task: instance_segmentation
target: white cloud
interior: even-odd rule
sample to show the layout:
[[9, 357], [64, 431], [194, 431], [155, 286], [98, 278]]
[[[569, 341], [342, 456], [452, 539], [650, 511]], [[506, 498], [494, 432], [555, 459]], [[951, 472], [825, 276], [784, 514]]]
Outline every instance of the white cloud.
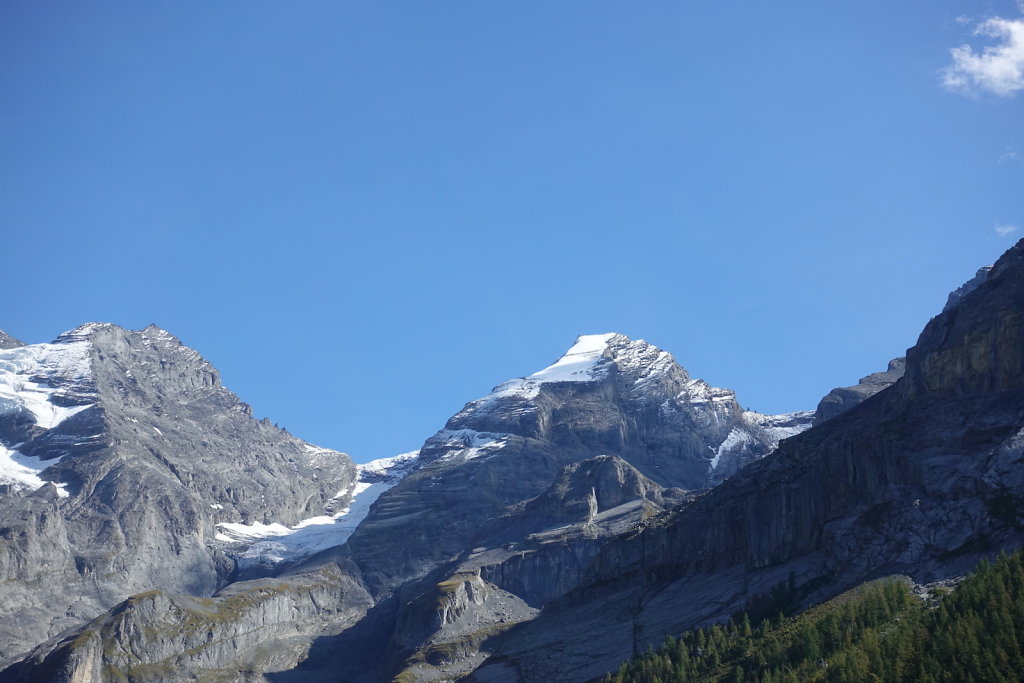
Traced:
[[998, 157], [997, 163], [1006, 163], [1019, 162], [1023, 160], [1020, 152], [1016, 148], [1016, 146], [1009, 146], [999, 158]]
[[1024, 89], [1024, 19], [1013, 20], [996, 17], [981, 22], [974, 31], [974, 35], [994, 38], [997, 44], [985, 46], [979, 53], [967, 44], [950, 49], [953, 63], [941, 71], [943, 85], [951, 91], [967, 94], [986, 92], [1001, 96], [1012, 96], [1015, 92]]
[[1015, 226], [1007, 224], [1002, 225], [998, 225], [994, 227], [995, 233], [1000, 237], [1006, 237], [1017, 231], [1019, 229]]

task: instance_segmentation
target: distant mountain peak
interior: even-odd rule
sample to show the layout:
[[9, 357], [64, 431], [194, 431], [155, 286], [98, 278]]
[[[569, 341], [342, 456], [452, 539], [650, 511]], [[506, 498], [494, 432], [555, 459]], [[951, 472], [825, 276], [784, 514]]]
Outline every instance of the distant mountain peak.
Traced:
[[[658, 483], [692, 489], [716, 484], [747, 463], [774, 449], [780, 441], [809, 427], [813, 412], [768, 416], [742, 410], [734, 392], [691, 377], [670, 353], [642, 339], [633, 339], [620, 333], [582, 334], [554, 363], [532, 374], [504, 382], [483, 397], [467, 403], [438, 433], [426, 440], [422, 449], [424, 462], [459, 463], [490, 458], [502, 452], [516, 452], [528, 443], [530, 448], [552, 448], [560, 452], [554, 459], [619, 453]], [[634, 428], [638, 420], [645, 422], [643, 428]]]

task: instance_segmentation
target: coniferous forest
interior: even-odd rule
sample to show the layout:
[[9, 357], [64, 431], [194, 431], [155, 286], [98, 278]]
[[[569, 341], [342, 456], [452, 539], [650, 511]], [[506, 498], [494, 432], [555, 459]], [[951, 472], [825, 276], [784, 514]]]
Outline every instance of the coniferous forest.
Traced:
[[662, 646], [623, 664], [617, 672], [602, 679], [608, 683], [678, 683], [692, 681], [755, 681], [761, 683], [820, 681], [832, 683], [857, 683], [874, 681], [979, 683], [1024, 681], [1024, 552], [1020, 551], [983, 562], [954, 589], [925, 600], [917, 596], [905, 580], [883, 580], [864, 585], [792, 618], [780, 614], [752, 625], [746, 614], [728, 622], [687, 631], [677, 638], [667, 637]]

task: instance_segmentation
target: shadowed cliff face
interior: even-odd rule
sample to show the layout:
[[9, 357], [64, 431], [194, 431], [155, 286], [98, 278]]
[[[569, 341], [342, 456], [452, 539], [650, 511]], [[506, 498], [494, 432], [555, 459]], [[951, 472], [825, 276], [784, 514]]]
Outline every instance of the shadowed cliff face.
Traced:
[[90, 324], [64, 334], [53, 343], [16, 347], [0, 353], [0, 441], [7, 468], [0, 467], [0, 550], [0, 577], [6, 582], [0, 611], [0, 665], [57, 632], [86, 621], [130, 595], [154, 588], [207, 596], [230, 577], [234, 563], [213, 546], [216, 521], [296, 521], [316, 514], [353, 481], [354, 467], [346, 455], [313, 448], [272, 425], [252, 419], [250, 409], [222, 385], [216, 371], [199, 354], [155, 326], [136, 332], [110, 325]]
[[1024, 341], [1024, 241], [1003, 256], [980, 285], [928, 324], [915, 347], [908, 351], [906, 377], [852, 409], [785, 443], [770, 457], [753, 464], [728, 481], [634, 537], [618, 539], [605, 545], [582, 585], [536, 618], [491, 644], [496, 653], [474, 674], [477, 680], [580, 680], [599, 675], [670, 632], [728, 616], [781, 584], [794, 586], [790, 599], [807, 605], [875, 576], [900, 572], [925, 581], [961, 574], [983, 554], [1021, 545], [1024, 516]]
[[911, 399], [922, 396], [937, 398], [966, 398], [997, 393], [1019, 391], [1024, 373], [1024, 350], [1020, 343], [1024, 329], [1024, 272], [1022, 247], [1019, 243], [994, 264], [984, 281], [963, 295], [941, 315], [931, 320], [923, 332], [916, 346], [908, 351], [907, 381], [903, 390], [905, 396]]

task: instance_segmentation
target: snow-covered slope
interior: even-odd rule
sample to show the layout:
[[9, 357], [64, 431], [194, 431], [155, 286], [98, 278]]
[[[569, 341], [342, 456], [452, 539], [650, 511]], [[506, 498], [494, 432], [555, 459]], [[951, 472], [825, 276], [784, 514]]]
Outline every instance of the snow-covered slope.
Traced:
[[58, 496], [65, 497], [69, 496], [65, 483], [44, 480], [40, 476], [45, 470], [60, 461], [60, 457], [45, 461], [37, 457], [25, 455], [0, 443], [0, 485], [10, 485], [16, 490], [26, 489], [35, 490], [49, 483], [53, 484], [57, 490]]
[[70, 416], [85, 409], [88, 405], [62, 405], [60, 399], [69, 397], [61, 388], [69, 384], [79, 385], [88, 380], [90, 369], [88, 357], [89, 341], [72, 337], [67, 341], [50, 344], [36, 344], [0, 351], [0, 416], [19, 412], [43, 429], [52, 428]]
[[453, 420], [462, 415], [477, 414], [494, 410], [517, 411], [508, 404], [513, 401], [520, 403], [517, 410], [529, 410], [531, 401], [539, 396], [544, 386], [565, 383], [588, 383], [606, 379], [614, 368], [636, 373], [635, 388], [641, 394], [646, 380], [674, 364], [674, 360], [670, 354], [650, 345], [642, 340], [632, 340], [618, 333], [580, 335], [574, 344], [558, 359], [551, 365], [526, 377], [509, 380], [495, 387], [490, 394], [468, 404]]
[[249, 574], [259, 570], [269, 570], [283, 563], [289, 563], [323, 550], [343, 544], [367, 515], [372, 505], [383, 492], [391, 488], [416, 466], [419, 450], [387, 458], [383, 458], [358, 466], [357, 479], [350, 488], [338, 492], [337, 498], [343, 499], [351, 495], [351, 502], [343, 510], [305, 519], [290, 527], [277, 523], [264, 524], [259, 522], [251, 524], [225, 522], [217, 524], [216, 540], [224, 544], [225, 550], [238, 561], [239, 569]]
[[[47, 452], [44, 457], [20, 453], [18, 448], [26, 442], [56, 428], [73, 416], [89, 408], [95, 400], [89, 356], [91, 346], [83, 327], [62, 335], [53, 343], [18, 346], [0, 351], [0, 421], [13, 444], [0, 438], [0, 484], [8, 484], [17, 489], [37, 489], [47, 482], [39, 475], [61, 460], [61, 452]], [[65, 486], [57, 482], [59, 495], [68, 496]]]
[[606, 354], [608, 342], [617, 334], [581, 335], [572, 347], [553, 364], [524, 378], [513, 379], [495, 388], [490, 396], [515, 395], [530, 398], [536, 396], [542, 384], [555, 382], [592, 381], [601, 377], [607, 368]]

